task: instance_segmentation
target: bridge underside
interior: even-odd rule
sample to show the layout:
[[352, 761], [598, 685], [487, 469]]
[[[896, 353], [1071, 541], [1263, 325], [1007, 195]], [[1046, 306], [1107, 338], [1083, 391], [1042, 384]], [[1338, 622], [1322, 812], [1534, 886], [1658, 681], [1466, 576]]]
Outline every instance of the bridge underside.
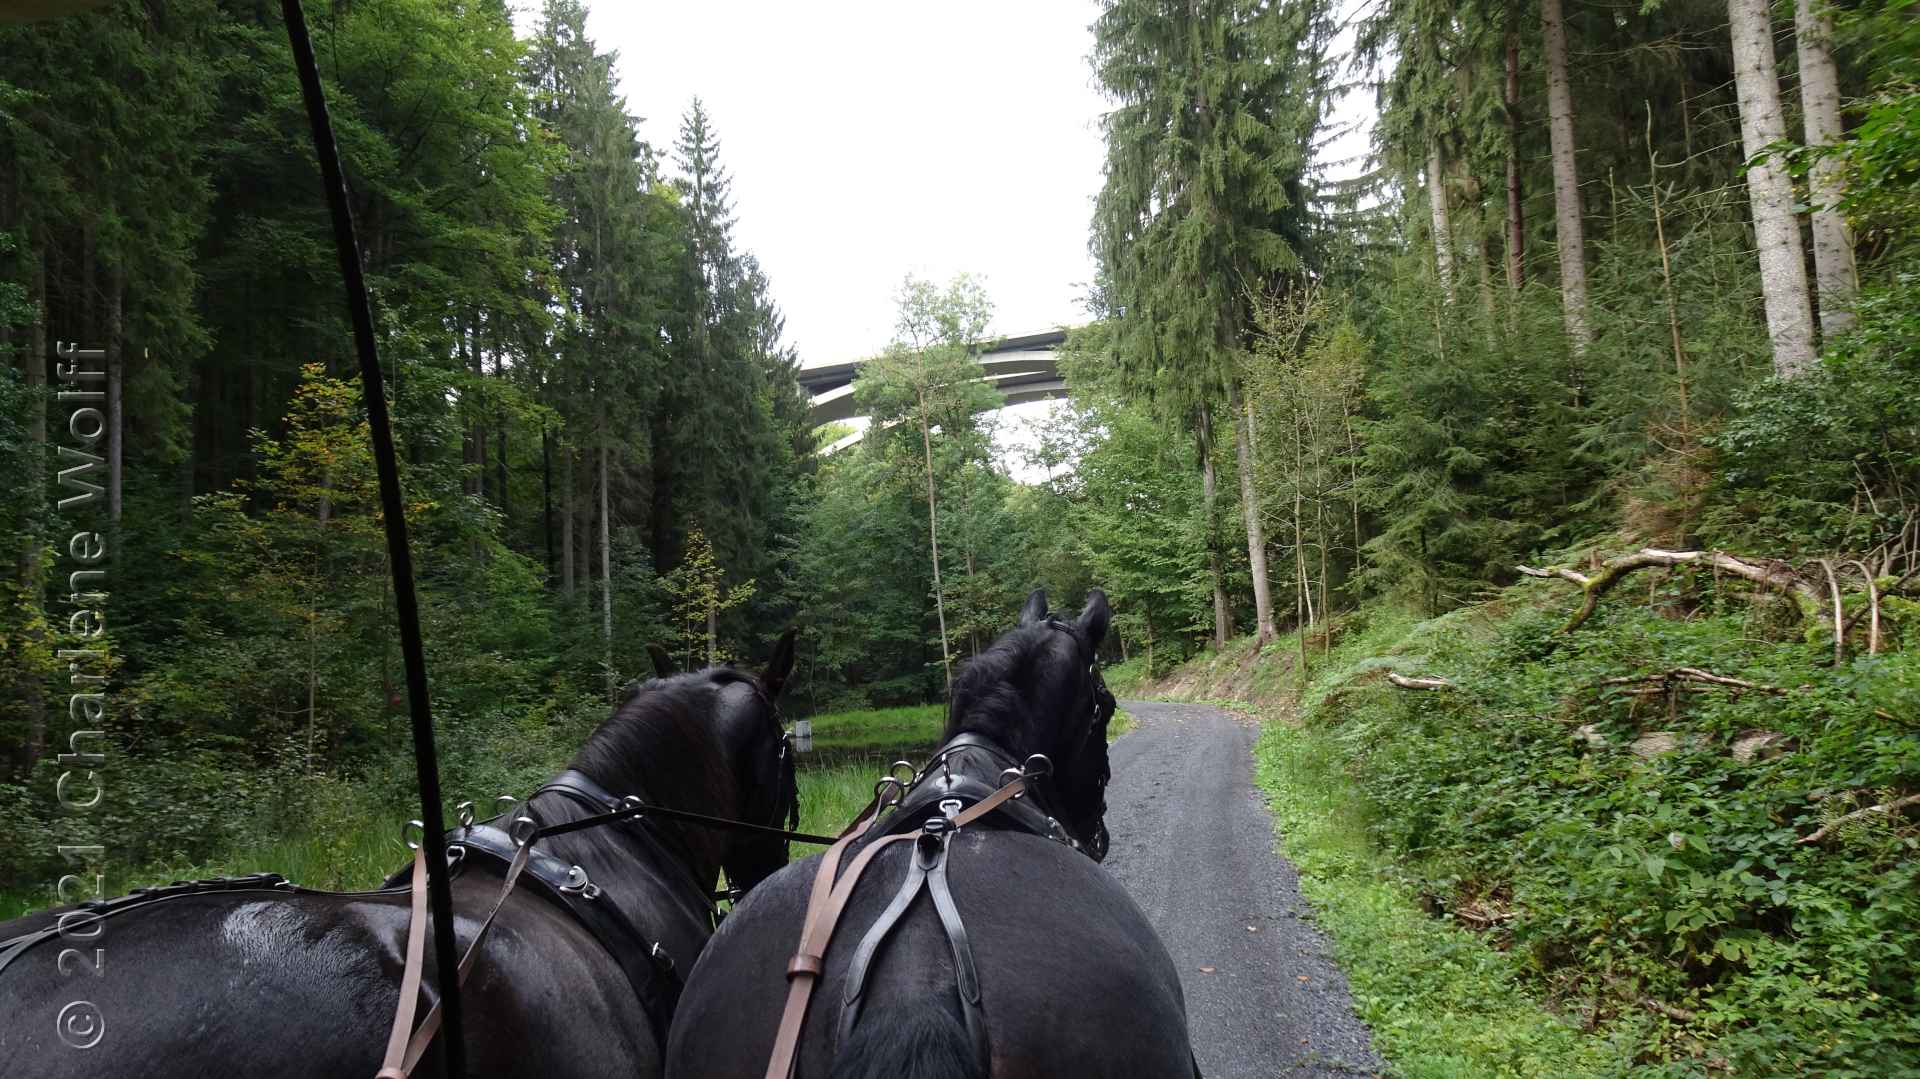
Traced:
[[[1063, 397], [1067, 394], [1053, 351], [1065, 339], [1064, 329], [1045, 333], [1005, 339], [981, 355], [984, 380], [1002, 393], [1008, 405]], [[861, 414], [854, 400], [853, 383], [864, 360], [801, 370], [799, 383], [811, 393], [810, 418], [815, 425], [852, 420]]]

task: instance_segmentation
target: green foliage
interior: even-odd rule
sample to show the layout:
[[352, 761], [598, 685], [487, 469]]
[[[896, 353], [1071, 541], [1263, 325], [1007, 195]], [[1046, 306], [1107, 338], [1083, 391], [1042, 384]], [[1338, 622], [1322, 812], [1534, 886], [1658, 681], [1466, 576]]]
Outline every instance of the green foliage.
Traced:
[[662, 582], [671, 601], [674, 620], [684, 652], [686, 669], [712, 665], [730, 657], [720, 648], [713, 628], [721, 614], [749, 600], [756, 587], [751, 579], [731, 586], [725, 586], [725, 571], [716, 563], [713, 550], [703, 531], [696, 524], [690, 532], [681, 564]]
[[[1537, 992], [1606, 1021], [1626, 1058], [1671, 1074], [1700, 1074], [1717, 1058], [1741, 1074], [1912, 1074], [1920, 1069], [1920, 1029], [1913, 1025], [1920, 832], [1904, 819], [1874, 818], [1815, 847], [1795, 841], [1848, 810], [1920, 786], [1920, 750], [1909, 719], [1920, 670], [1910, 653], [1859, 657], [1840, 669], [1820, 667], [1824, 646], [1778, 645], [1749, 636], [1745, 587], [1687, 575], [1668, 578], [1655, 599], [1692, 610], [1684, 621], [1630, 604], [1613, 604], [1571, 636], [1559, 633], [1565, 594], [1538, 584], [1533, 601], [1518, 595], [1411, 627], [1394, 619], [1347, 634], [1307, 695], [1306, 731], [1269, 734], [1269, 743], [1293, 744], [1291, 769], [1332, 768], [1363, 807], [1366, 845], [1395, 862], [1400, 880], [1430, 908], [1465, 925], [1487, 925]], [[1688, 695], [1677, 711], [1597, 685], [1604, 677], [1694, 665], [1790, 692]], [[1792, 738], [1788, 752], [1741, 762], [1729, 750], [1734, 737], [1758, 728]], [[1385, 668], [1450, 677], [1460, 689], [1434, 694], [1392, 689], [1380, 675]], [[1654, 728], [1675, 732], [1678, 750], [1645, 758], [1628, 745]], [[1642, 1007], [1645, 998], [1694, 1017], [1678, 1021]], [[1402, 1003], [1421, 990], [1406, 985], [1387, 994]], [[1300, 820], [1321, 829], [1319, 810]]]
[[1741, 394], [1737, 411], [1708, 444], [1718, 452], [1720, 466], [1709, 512], [1712, 532], [1730, 547], [1737, 544], [1790, 553], [1867, 552], [1906, 530], [1920, 489], [1920, 402], [1913, 391], [1920, 369], [1919, 277], [1909, 275], [1863, 293], [1857, 328], [1827, 355], [1819, 371], [1790, 382], [1767, 381]]
[[1347, 755], [1334, 734], [1270, 719], [1256, 749], [1258, 779], [1272, 809], [1284, 851], [1300, 872], [1302, 892], [1315, 904], [1316, 922], [1328, 932], [1374, 1045], [1391, 1064], [1395, 1074], [1413, 1077], [1476, 1079], [1481, 1076], [1608, 1075], [1626, 1071], [1614, 1048], [1545, 1010], [1525, 984], [1524, 957], [1483, 947], [1463, 928], [1435, 922], [1421, 909], [1418, 896], [1374, 845], [1367, 828], [1371, 808], [1338, 765]]

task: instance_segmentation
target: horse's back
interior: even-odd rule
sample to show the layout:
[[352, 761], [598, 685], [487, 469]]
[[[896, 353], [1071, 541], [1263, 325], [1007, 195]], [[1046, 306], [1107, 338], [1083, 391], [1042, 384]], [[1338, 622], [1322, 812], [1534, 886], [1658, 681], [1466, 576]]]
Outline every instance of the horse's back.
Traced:
[[[1061, 845], [1026, 833], [972, 827], [957, 834], [948, 855], [948, 880], [976, 962], [994, 1076], [1189, 1076], [1191, 1066], [1179, 975], [1143, 914], [1112, 877], [1093, 862]], [[786, 990], [785, 964], [794, 951], [818, 859], [808, 859], [763, 882], [722, 926], [689, 981], [668, 1047], [669, 1076], [748, 1075], [764, 1072]], [[958, 1017], [953, 951], [929, 900], [923, 894], [889, 935], [866, 977], [860, 1032], [902, 1025], [913, 1009], [948, 1007]], [[836, 928], [809, 1011], [799, 1066], [802, 1077], [830, 1075], [852, 954], [899, 888], [908, 869], [908, 844], [896, 844], [870, 864]]]
[[[175, 897], [113, 915], [98, 923], [95, 938], [40, 942], [0, 972], [0, 1078], [123, 1075], [158, 1079], [251, 1074], [306, 1076], [370, 1075], [377, 1070], [396, 1007], [409, 914], [404, 897], [352, 897], [297, 893], [285, 895], [206, 894]], [[531, 906], [517, 918], [502, 914], [466, 987], [469, 1057], [483, 1074], [597, 1075], [658, 1053], [637, 1009], [618, 1007], [617, 997], [588, 991], [558, 1002], [561, 988], [578, 980], [555, 969], [581, 944]], [[591, 1029], [600, 1047], [557, 1036], [539, 1012], [568, 1010], [634, 1029]], [[458, 933], [464, 942], [477, 925], [457, 914]], [[428, 976], [435, 966], [428, 946]]]

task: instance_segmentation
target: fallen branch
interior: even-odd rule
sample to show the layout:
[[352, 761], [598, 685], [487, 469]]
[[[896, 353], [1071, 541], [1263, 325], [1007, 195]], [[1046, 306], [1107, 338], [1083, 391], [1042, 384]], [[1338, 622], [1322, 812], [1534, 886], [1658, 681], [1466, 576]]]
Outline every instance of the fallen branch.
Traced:
[[1667, 1004], [1649, 997], [1638, 998], [1641, 1005], [1651, 1010], [1677, 1022], [1692, 1023], [1697, 1019], [1697, 1013], [1691, 1010]]
[[1390, 670], [1386, 673], [1388, 680], [1397, 687], [1413, 690], [1439, 690], [1457, 688], [1450, 680], [1436, 676], [1409, 677]]
[[1797, 841], [1801, 844], [1811, 844], [1819, 842], [1841, 827], [1853, 821], [1867, 818], [1876, 815], [1889, 815], [1910, 805], [1920, 804], [1920, 793], [1915, 793], [1892, 801], [1871, 806], [1845, 814]]
[[1507, 911], [1489, 914], [1467, 909], [1459, 909], [1452, 912], [1458, 917], [1482, 927], [1495, 925], [1519, 917], [1519, 911]]
[[1563, 632], [1571, 632], [1591, 616], [1599, 600], [1628, 574], [1643, 568], [1699, 564], [1790, 593], [1807, 614], [1816, 615], [1824, 613], [1827, 601], [1821, 590], [1785, 563], [1771, 559], [1751, 559], [1716, 551], [1671, 551], [1647, 548], [1641, 551], [1608, 559], [1590, 576], [1565, 567], [1516, 567], [1525, 575], [1544, 578], [1561, 578], [1579, 585], [1583, 592], [1583, 604], [1563, 628]]
[[1682, 682], [1688, 682], [1781, 695], [1788, 691], [1782, 688], [1717, 674], [1702, 669], [1689, 667], [1679, 667], [1663, 672], [1609, 678], [1596, 682], [1595, 686], [1636, 685], [1651, 683], [1671, 684]]

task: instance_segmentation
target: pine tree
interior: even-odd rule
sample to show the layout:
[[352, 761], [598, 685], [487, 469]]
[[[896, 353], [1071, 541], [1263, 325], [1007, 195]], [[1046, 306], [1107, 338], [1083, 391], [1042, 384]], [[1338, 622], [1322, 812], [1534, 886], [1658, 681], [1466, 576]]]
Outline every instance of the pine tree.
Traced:
[[[1136, 395], [1196, 432], [1207, 503], [1212, 504], [1211, 456], [1216, 409], [1227, 408], [1243, 473], [1254, 465], [1236, 385], [1238, 364], [1252, 334], [1251, 297], [1284, 291], [1304, 270], [1306, 152], [1319, 119], [1320, 89], [1315, 70], [1323, 39], [1322, 15], [1311, 3], [1271, 4], [1239, 0], [1174, 3], [1151, 0], [1112, 0], [1095, 22], [1094, 70], [1115, 106], [1102, 121], [1108, 146], [1105, 181], [1096, 206], [1093, 243], [1116, 328], [1111, 341]], [[1243, 482], [1242, 506], [1260, 639], [1274, 634], [1258, 493]], [[1227, 611], [1216, 564], [1216, 637], [1224, 644]]]

